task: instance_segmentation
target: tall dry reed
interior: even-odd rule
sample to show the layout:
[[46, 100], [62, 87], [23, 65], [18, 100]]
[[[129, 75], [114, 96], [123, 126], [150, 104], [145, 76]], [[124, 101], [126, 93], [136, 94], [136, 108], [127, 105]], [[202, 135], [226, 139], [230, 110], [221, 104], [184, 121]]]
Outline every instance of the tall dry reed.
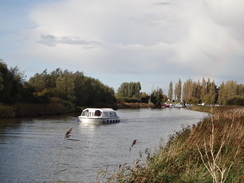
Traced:
[[145, 164], [139, 159], [135, 161], [133, 167], [126, 164], [121, 166], [110, 176], [105, 175], [110, 173], [105, 171], [103, 173], [103, 182], [126, 182], [149, 183], [171, 183], [173, 182], [186, 183], [190, 182], [195, 183], [211, 182], [218, 183], [241, 183], [243, 181], [244, 164], [243, 160], [244, 156], [244, 108], [237, 108], [239, 109], [223, 110], [215, 110], [213, 114], [199, 122], [198, 124], [184, 128], [180, 131], [170, 137], [169, 141], [165, 145], [161, 147], [152, 155], [148, 156]]
[[58, 158], [55, 168], [53, 175], [53, 181], [51, 182], [55, 182], [56, 178], [56, 174], [57, 175], [60, 173], [64, 171], [66, 171], [66, 169], [64, 169], [58, 170], [60, 163], [61, 157], [64, 147], [65, 141], [71, 136], [72, 128], [70, 128], [65, 134], [64, 138], [63, 139], [62, 143], [58, 156]]

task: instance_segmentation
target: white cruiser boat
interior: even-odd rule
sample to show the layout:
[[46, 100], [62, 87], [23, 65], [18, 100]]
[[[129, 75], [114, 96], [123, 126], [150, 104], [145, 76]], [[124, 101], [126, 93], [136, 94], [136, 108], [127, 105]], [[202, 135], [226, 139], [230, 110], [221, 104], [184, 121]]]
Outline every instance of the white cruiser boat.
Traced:
[[116, 113], [113, 109], [109, 108], [87, 108], [83, 110], [80, 116], [78, 116], [79, 119], [81, 123], [92, 123], [96, 124], [111, 123], [116, 123], [120, 122], [120, 120]]

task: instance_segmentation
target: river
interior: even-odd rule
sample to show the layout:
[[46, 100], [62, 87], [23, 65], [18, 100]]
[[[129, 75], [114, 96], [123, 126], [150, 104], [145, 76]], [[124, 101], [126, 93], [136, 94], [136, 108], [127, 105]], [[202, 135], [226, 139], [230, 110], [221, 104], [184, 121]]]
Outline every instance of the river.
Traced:
[[[77, 116], [65, 116], [25, 119], [5, 119], [0, 120], [0, 179], [2, 183], [19, 183], [48, 182], [59, 181], [92, 183], [96, 181], [97, 172], [108, 167], [112, 169], [120, 164], [126, 163], [130, 163], [140, 158], [140, 154], [146, 156], [144, 152], [149, 150], [152, 154], [160, 145], [166, 143], [169, 135], [187, 126], [198, 122], [208, 114], [179, 108], [166, 108], [164, 109], [121, 109], [116, 111], [121, 120], [120, 123], [105, 125], [85, 125], [77, 123]], [[71, 127], [72, 129], [70, 140], [64, 140], [64, 135]], [[137, 143], [129, 150], [134, 139]]]

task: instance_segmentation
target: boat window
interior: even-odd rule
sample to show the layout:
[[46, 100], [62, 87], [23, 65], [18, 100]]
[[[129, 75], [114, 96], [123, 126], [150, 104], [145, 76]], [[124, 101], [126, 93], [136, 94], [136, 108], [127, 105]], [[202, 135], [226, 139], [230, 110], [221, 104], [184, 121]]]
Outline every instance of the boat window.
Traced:
[[82, 112], [82, 116], [87, 116], [88, 114], [88, 110], [86, 110]]
[[114, 112], [111, 112], [109, 113], [111, 117], [114, 116]]
[[101, 111], [100, 110], [96, 110], [95, 112], [95, 116], [100, 116], [101, 115]]

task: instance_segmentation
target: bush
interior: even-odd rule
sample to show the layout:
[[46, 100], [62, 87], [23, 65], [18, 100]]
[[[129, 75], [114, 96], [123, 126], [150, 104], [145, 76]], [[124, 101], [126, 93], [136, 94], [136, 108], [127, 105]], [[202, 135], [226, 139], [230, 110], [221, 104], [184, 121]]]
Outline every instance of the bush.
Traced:
[[141, 99], [140, 98], [132, 97], [125, 97], [117, 96], [116, 100], [117, 98], [117, 102], [121, 103], [125, 102], [132, 103], [140, 103], [141, 101]]
[[[75, 106], [71, 102], [67, 101], [57, 98], [51, 98], [51, 102], [49, 103], [48, 103], [44, 100], [39, 101], [39, 103], [24, 103], [12, 105], [6, 105], [0, 104], [0, 118], [4, 118], [23, 117], [38, 116], [42, 116], [60, 114], [65, 114], [73, 112], [77, 111], [76, 110]], [[39, 99], [44, 99], [46, 98], [39, 97]]]
[[227, 100], [226, 104], [229, 105], [231, 105], [244, 106], [244, 97], [238, 96], [234, 96], [236, 97], [233, 97]]
[[0, 118], [10, 118], [15, 117], [16, 113], [15, 115], [15, 107], [13, 106], [6, 105], [0, 104]]

